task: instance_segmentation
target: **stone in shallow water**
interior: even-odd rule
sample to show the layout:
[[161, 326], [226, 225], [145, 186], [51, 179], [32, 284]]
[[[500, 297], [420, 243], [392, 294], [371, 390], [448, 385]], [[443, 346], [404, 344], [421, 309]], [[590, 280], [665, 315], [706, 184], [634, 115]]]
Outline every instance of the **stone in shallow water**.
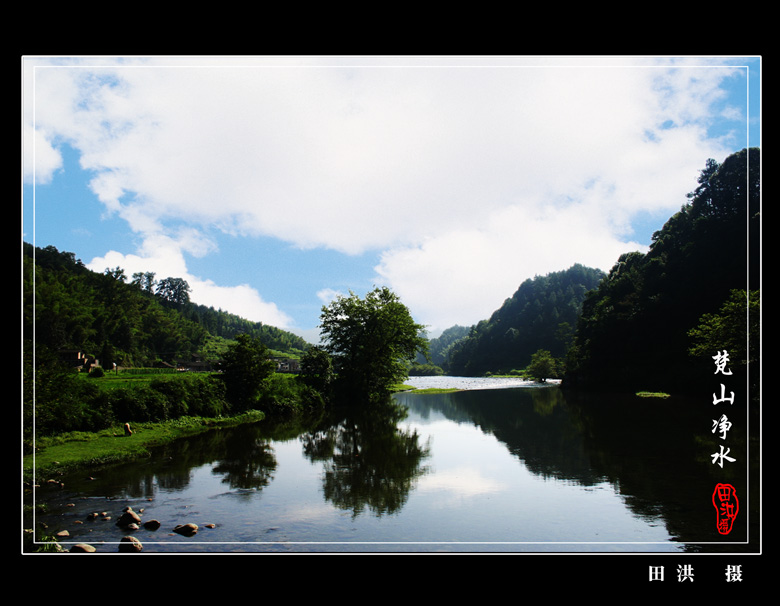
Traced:
[[178, 525], [174, 528], [174, 532], [186, 536], [191, 536], [197, 533], [198, 529], [197, 525], [193, 523], [184, 524]]
[[119, 552], [128, 553], [134, 553], [142, 551], [143, 547], [141, 543], [137, 538], [130, 536], [126, 536], [121, 539], [118, 549]]

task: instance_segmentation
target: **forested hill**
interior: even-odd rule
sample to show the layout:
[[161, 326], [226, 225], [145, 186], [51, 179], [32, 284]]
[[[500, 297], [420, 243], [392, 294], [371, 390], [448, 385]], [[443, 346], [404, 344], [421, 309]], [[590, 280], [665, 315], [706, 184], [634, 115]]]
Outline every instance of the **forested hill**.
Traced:
[[[439, 367], [445, 367], [449, 358], [449, 353], [454, 344], [465, 337], [469, 336], [470, 328], [465, 326], [455, 325], [443, 331], [439, 337], [434, 338], [429, 340], [429, 357], [432, 364]], [[424, 355], [420, 354], [417, 361], [420, 365], [426, 362]]]
[[[590, 294], [584, 303], [575, 341], [569, 353], [563, 386], [582, 389], [609, 389], [617, 391], [656, 390], [672, 392], [691, 391], [705, 396], [711, 391], [714, 371], [712, 356], [723, 350], [729, 351], [731, 373], [744, 376], [747, 361], [758, 363], [760, 328], [760, 149], [749, 149], [731, 155], [720, 164], [711, 159], [700, 173], [697, 188], [688, 196], [689, 200], [654, 236], [648, 253], [629, 253], [620, 257], [598, 289]], [[749, 377], [757, 382], [759, 364], [755, 363]], [[731, 385], [745, 385], [743, 377], [733, 376]], [[748, 335], [751, 330], [750, 346], [753, 351], [747, 351]]]
[[[23, 337], [27, 343], [34, 339], [39, 353], [75, 349], [97, 358], [102, 366], [110, 368], [114, 362], [121, 366], [149, 366], [161, 362], [170, 364], [197, 359], [215, 359], [218, 355], [221, 341], [245, 333], [258, 338], [271, 350], [296, 356], [310, 346], [303, 338], [275, 327], [247, 320], [228, 312], [189, 302], [189, 285], [181, 278], [165, 278], [157, 281], [153, 274], [135, 274], [131, 279], [119, 268], [100, 274], [90, 270], [72, 253], [59, 251], [54, 247], [36, 248], [28, 243], [23, 243], [23, 286], [24, 290]], [[33, 283], [35, 290], [35, 307], [33, 311]]]
[[526, 367], [537, 350], [543, 349], [549, 351], [555, 357], [563, 357], [572, 338], [586, 293], [597, 287], [604, 275], [602, 271], [577, 264], [568, 269], [524, 281], [513, 295], [489, 318], [472, 327], [468, 335], [450, 346], [446, 370], [452, 375], [477, 376], [490, 372], [505, 372]]

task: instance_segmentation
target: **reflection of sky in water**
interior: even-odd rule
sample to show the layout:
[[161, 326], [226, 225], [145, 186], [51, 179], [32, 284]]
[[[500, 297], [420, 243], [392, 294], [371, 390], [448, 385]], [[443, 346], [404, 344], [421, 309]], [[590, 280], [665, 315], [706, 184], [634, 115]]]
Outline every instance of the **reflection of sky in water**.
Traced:
[[533, 473], [494, 436], [469, 423], [454, 423], [434, 413], [425, 420], [411, 410], [409, 417], [401, 424], [419, 432], [421, 441], [431, 439], [431, 458], [425, 461], [432, 471], [418, 480], [402, 515], [413, 517], [418, 509], [426, 514], [427, 526], [423, 532], [430, 540], [477, 541], [524, 544], [558, 544], [612, 542], [665, 543], [670, 537], [662, 523], [651, 524], [632, 515], [613, 486], [606, 482], [584, 487], [577, 482], [546, 477]]
[[[154, 498], [112, 504], [117, 512], [126, 504], [146, 508], [144, 519], [159, 518], [164, 527], [156, 533], [137, 532], [149, 551], [179, 549], [179, 545], [199, 546], [221, 543], [239, 548], [251, 545], [278, 547], [297, 543], [302, 550], [344, 549], [343, 545], [393, 545], [411, 551], [461, 544], [465, 550], [474, 542], [489, 550], [493, 548], [520, 551], [588, 550], [625, 551], [640, 546], [640, 551], [676, 551], [663, 522], [635, 516], [612, 484], [601, 482], [582, 485], [573, 480], [538, 475], [490, 431], [484, 431], [465, 416], [456, 422], [425, 403], [467, 394], [420, 395], [404, 394], [404, 399], [418, 402], [399, 425], [401, 434], [417, 433], [419, 445], [430, 445], [430, 455], [421, 462], [421, 475], [411, 479], [401, 507], [377, 516], [368, 505], [355, 514], [324, 497], [324, 463], [307, 459], [299, 438], [270, 443], [274, 466], [267, 485], [246, 489], [224, 482], [229, 477], [215, 469], [215, 462], [190, 469], [188, 482], [167, 489], [156, 483]], [[169, 532], [177, 523], [193, 522], [202, 526], [198, 534], [186, 540]], [[109, 523], [95, 529], [88, 540], [116, 540], [122, 534]], [[81, 529], [77, 526], [69, 527], [74, 534]]]
[[429, 492], [450, 493], [465, 497], [503, 492], [507, 489], [506, 484], [484, 476], [477, 467], [461, 467], [438, 472], [434, 475], [427, 476], [421, 479], [416, 489], [422, 493]]

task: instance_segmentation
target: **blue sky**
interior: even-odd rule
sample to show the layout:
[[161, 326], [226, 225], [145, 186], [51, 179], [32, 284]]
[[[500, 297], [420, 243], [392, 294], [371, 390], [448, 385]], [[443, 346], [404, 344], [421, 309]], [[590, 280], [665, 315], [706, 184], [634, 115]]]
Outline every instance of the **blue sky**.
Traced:
[[121, 266], [128, 273], [153, 270], [158, 277], [183, 277], [192, 285], [192, 300], [296, 332], [316, 342], [320, 308], [339, 293], [364, 293], [376, 285], [389, 285], [433, 335], [454, 324], [471, 325], [489, 316], [525, 279], [566, 268], [576, 262], [608, 270], [622, 252], [646, 249], [652, 233], [683, 205], [708, 157], [720, 160], [746, 146], [760, 146], [760, 59], [755, 57], [202, 57], [24, 57], [23, 240], [73, 253], [95, 271]]

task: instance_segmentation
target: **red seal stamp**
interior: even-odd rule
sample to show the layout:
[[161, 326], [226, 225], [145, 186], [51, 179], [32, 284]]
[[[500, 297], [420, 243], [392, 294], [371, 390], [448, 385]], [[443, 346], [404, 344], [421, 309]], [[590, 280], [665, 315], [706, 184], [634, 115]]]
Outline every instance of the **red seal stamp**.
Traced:
[[725, 535], [730, 533], [732, 529], [734, 521], [738, 513], [739, 508], [739, 504], [735, 489], [732, 485], [719, 483], [716, 486], [712, 496], [712, 501], [717, 513], [717, 529], [720, 534]]

